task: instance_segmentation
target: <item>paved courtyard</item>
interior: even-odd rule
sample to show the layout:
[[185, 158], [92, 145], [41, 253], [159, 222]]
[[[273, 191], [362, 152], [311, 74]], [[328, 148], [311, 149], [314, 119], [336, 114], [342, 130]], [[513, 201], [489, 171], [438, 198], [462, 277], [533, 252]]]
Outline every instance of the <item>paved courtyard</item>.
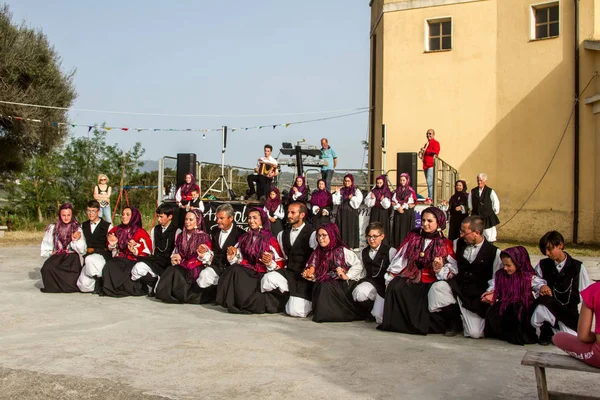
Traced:
[[[148, 298], [109, 298], [86, 294], [43, 294], [38, 290], [42, 261], [38, 246], [0, 248], [0, 399], [161, 399], [233, 398], [258, 399], [382, 399], [389, 398], [420, 399], [492, 399], [537, 398], [533, 368], [520, 366], [520, 362], [527, 349], [558, 352], [557, 348], [534, 345], [521, 347], [494, 340], [474, 340], [461, 337], [447, 338], [437, 334], [423, 337], [376, 331], [373, 323], [360, 322], [319, 324], [282, 315], [233, 315], [216, 306], [178, 305], [165, 304]], [[548, 378], [550, 389], [591, 395], [600, 393], [600, 382], [597, 375], [548, 370]], [[600, 279], [599, 260], [585, 259], [591, 278]]]

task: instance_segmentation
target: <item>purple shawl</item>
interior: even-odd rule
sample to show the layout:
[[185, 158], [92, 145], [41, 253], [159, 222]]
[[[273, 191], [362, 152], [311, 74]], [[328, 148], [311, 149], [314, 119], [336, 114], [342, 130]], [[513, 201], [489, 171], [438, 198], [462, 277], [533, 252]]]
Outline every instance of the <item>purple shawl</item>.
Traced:
[[[342, 201], [346, 201], [350, 199], [350, 195], [354, 196], [356, 188], [355, 189], [354, 178], [352, 174], [346, 174], [344, 177], [344, 186], [340, 189], [340, 193], [342, 197]], [[345, 181], [346, 177], [350, 179], [352, 183], [350, 187], [349, 188], [345, 186]]]
[[[442, 232], [446, 227], [446, 220], [445, 213], [441, 210], [435, 207], [429, 207], [422, 211], [422, 215], [427, 213], [434, 215], [438, 224], [438, 228], [435, 232], [429, 233], [424, 232], [422, 228], [415, 229], [408, 233], [400, 247], [401, 255], [407, 260], [407, 266], [400, 274], [401, 276], [413, 279], [419, 275], [419, 271], [431, 265], [436, 257], [446, 258], [449, 254], [447, 244], [447, 240]], [[423, 248], [425, 239], [431, 239], [432, 243], [424, 251]]]
[[[63, 253], [67, 251], [67, 246], [71, 243], [72, 239], [72, 235], [79, 229], [79, 225], [75, 217], [73, 208], [70, 203], [64, 203], [59, 208], [57, 219], [54, 225], [54, 236], [53, 240], [54, 242], [53, 246], [56, 253]], [[71, 221], [67, 224], [63, 223], [60, 217], [60, 211], [67, 209], [72, 210], [72, 216]], [[50, 224], [46, 230], [48, 231], [50, 227]]]
[[195, 280], [199, 277], [201, 264], [197, 260], [197, 248], [202, 244], [206, 244], [210, 249], [211, 245], [211, 236], [204, 232], [204, 219], [200, 210], [195, 209], [187, 213], [193, 213], [197, 219], [197, 224], [196, 228], [189, 230], [184, 227], [181, 233], [176, 239], [175, 246], [177, 252], [181, 257], [180, 266], [190, 270], [190, 279]]
[[[280, 192], [276, 187], [272, 187], [269, 191], [269, 195], [267, 198], [264, 206], [271, 214], [275, 212], [281, 203], [281, 197]], [[273, 192], [277, 193], [275, 199], [271, 199], [270, 194]]]
[[408, 198], [412, 195], [416, 203], [417, 196], [415, 191], [410, 185], [411, 182], [410, 175], [406, 173], [402, 173], [399, 177], [404, 177], [408, 180], [405, 186], [400, 185], [396, 188], [395, 193], [397, 202], [402, 205], [408, 202]]
[[314, 206], [321, 208], [321, 209], [333, 205], [332, 196], [330, 192], [325, 189], [322, 190], [318, 189], [319, 182], [325, 182], [325, 180], [321, 179], [317, 182], [317, 188], [312, 194], [310, 203]]
[[118, 247], [121, 252], [126, 253], [128, 243], [134, 236], [138, 229], [142, 228], [142, 219], [141, 214], [136, 207], [126, 207], [122, 210], [131, 209], [132, 215], [129, 223], [126, 225], [122, 223], [115, 228], [115, 234], [118, 239]]
[[[298, 176], [295, 180], [300, 179], [302, 180], [302, 184], [298, 187], [296, 181], [294, 181], [294, 183], [291, 188], [288, 194], [288, 200], [290, 203], [296, 201], [301, 202], [306, 202], [306, 201], [308, 197], [308, 189], [306, 185], [305, 177], [301, 176]], [[294, 191], [293, 190], [294, 187], [297, 187], [301, 195], [295, 200], [293, 198]]]
[[532, 280], [535, 272], [531, 264], [528, 252], [524, 247], [520, 246], [504, 249], [500, 255], [501, 258], [508, 257], [511, 259], [516, 268], [516, 272], [509, 276], [504, 269], [498, 270], [495, 275], [495, 287], [492, 305], [499, 301], [500, 303], [500, 316], [511, 303], [515, 303], [518, 308], [519, 321], [526, 316], [533, 303], [532, 286]]
[[185, 176], [187, 177], [188, 175], [191, 176], [191, 181], [188, 185], [188, 183], [184, 183], [184, 184], [180, 186], [182, 196], [186, 196], [190, 195], [191, 197], [191, 193], [195, 188], [198, 192], [200, 191], [199, 187], [196, 183], [195, 176], [191, 173], [187, 173]]
[[334, 280], [338, 279], [336, 269], [339, 267], [346, 269], [345, 259], [343, 250], [346, 246], [342, 240], [338, 227], [335, 223], [328, 223], [317, 230], [317, 235], [321, 230], [325, 230], [329, 236], [330, 242], [326, 247], [319, 246], [314, 250], [309, 259], [307, 265], [315, 267], [315, 273], [316, 281], [320, 282]]
[[376, 178], [376, 182], [381, 179], [383, 182], [383, 186], [380, 188], [377, 187], [377, 183], [371, 192], [375, 195], [375, 207], [381, 207], [381, 201], [385, 198], [392, 199], [392, 193], [389, 188], [386, 175], [381, 175]]
[[241, 235], [238, 241], [238, 247], [246, 261], [253, 266], [259, 263], [263, 253], [270, 251], [270, 244], [273, 236], [270, 230], [270, 222], [266, 213], [263, 209], [257, 208], [253, 208], [248, 212], [259, 212], [261, 217], [262, 224], [262, 228], [251, 230]]

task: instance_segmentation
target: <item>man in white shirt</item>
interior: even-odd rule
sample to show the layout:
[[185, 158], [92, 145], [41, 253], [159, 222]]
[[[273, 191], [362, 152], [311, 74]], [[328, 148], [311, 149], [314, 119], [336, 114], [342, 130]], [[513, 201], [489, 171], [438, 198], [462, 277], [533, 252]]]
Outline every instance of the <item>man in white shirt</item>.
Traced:
[[[502, 268], [502, 262], [500, 258], [500, 250], [484, 238], [483, 233], [484, 222], [481, 217], [474, 215], [465, 219], [461, 225], [460, 238], [454, 241], [454, 250], [457, 258], [458, 272], [456, 276], [450, 280], [435, 282], [432, 286], [428, 295], [430, 312], [437, 312], [458, 302], [465, 337], [479, 338], [483, 337], [485, 316], [490, 304], [483, 302], [481, 297], [487, 290], [494, 276], [495, 272]], [[452, 320], [446, 331], [445, 336], [454, 336], [460, 331], [458, 323], [452, 325], [452, 322], [460, 322], [457, 317], [456, 321]]]
[[253, 175], [248, 175], [247, 180], [249, 188], [246, 193], [248, 199], [256, 194], [257, 198], [265, 201], [273, 179], [278, 173], [277, 169], [278, 165], [277, 160], [272, 155], [272, 146], [268, 144], [264, 146], [264, 157], [259, 158], [257, 165], [254, 170], [257, 173]]
[[91, 292], [96, 293], [100, 291], [102, 286], [102, 271], [107, 259], [111, 258], [111, 254], [107, 248], [107, 235], [113, 226], [109, 223], [100, 218], [100, 206], [99, 202], [95, 200], [87, 202], [86, 213], [89, 219], [82, 223], [82, 230], [84, 234], [87, 245], [87, 252], [84, 256], [84, 263], [79, 277], [77, 281], [77, 285], [81, 292]]
[[483, 234], [486, 239], [493, 244], [497, 239], [497, 234], [496, 227], [500, 222], [497, 215], [500, 211], [500, 203], [498, 197], [493, 189], [487, 186], [487, 175], [481, 172], [477, 177], [477, 182], [478, 186], [472, 189], [468, 198], [468, 206], [471, 211], [471, 215], [476, 215], [482, 218], [484, 222], [484, 229]]

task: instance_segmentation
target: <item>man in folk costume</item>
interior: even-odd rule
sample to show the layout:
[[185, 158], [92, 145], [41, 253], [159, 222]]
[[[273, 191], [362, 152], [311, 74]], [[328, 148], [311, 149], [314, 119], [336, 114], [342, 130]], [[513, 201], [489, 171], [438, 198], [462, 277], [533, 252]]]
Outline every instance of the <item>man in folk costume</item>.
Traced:
[[87, 245], [87, 253], [84, 257], [84, 265], [77, 281], [77, 285], [81, 292], [87, 293], [91, 292], [96, 294], [100, 292], [102, 285], [102, 271], [107, 260], [113, 257], [107, 247], [107, 234], [113, 228], [112, 224], [107, 222], [100, 217], [100, 206], [99, 202], [95, 200], [91, 200], [87, 204], [86, 212], [89, 219], [82, 224], [82, 229]]
[[147, 286], [149, 295], [153, 295], [158, 278], [171, 263], [171, 256], [175, 247], [175, 241], [176, 235], [182, 231], [172, 221], [175, 210], [172, 204], [162, 203], [156, 210], [157, 219], [159, 223], [151, 230], [152, 255], [144, 258], [135, 264], [131, 272], [131, 279], [134, 281], [139, 280]]
[[[458, 272], [455, 277], [446, 281], [434, 282], [428, 294], [429, 312], [437, 312], [446, 307], [458, 303], [465, 337], [482, 338], [484, 333], [485, 318], [489, 305], [481, 300], [481, 296], [485, 293], [496, 271], [503, 267], [500, 257], [500, 250], [484, 238], [482, 234], [484, 225], [481, 216], [470, 216], [463, 221], [460, 231], [460, 238], [454, 241], [453, 246], [457, 258]], [[445, 334], [449, 336], [455, 336], [461, 329], [456, 320], [452, 320]]]
[[230, 204], [221, 204], [216, 211], [216, 218], [217, 226], [213, 227], [210, 234], [212, 242], [213, 259], [210, 265], [202, 270], [196, 282], [200, 288], [204, 289], [212, 287], [215, 292], [220, 276], [230, 265], [227, 259], [227, 248], [236, 245], [240, 236], [246, 232], [234, 223], [234, 218], [235, 212], [233, 208]]
[[500, 211], [500, 203], [498, 197], [493, 189], [487, 186], [487, 175], [482, 173], [477, 176], [478, 186], [472, 189], [468, 198], [468, 206], [471, 211], [471, 215], [478, 215], [484, 220], [484, 230], [483, 234], [488, 241], [494, 243], [497, 239], [496, 225], [500, 222], [497, 215]]
[[536, 275], [548, 283], [540, 288], [540, 295], [536, 301], [535, 308], [530, 322], [539, 332], [539, 338], [538, 343], [542, 345], [549, 345], [552, 341], [554, 334], [560, 331], [567, 332], [573, 335], [577, 335], [579, 316], [579, 305], [581, 301], [581, 291], [585, 290], [592, 283], [582, 262], [571, 257], [564, 249], [564, 238], [558, 231], [549, 231], [540, 239], [539, 246], [541, 253], [547, 256], [539, 262], [535, 268]]
[[287, 262], [286, 268], [270, 272], [264, 275], [261, 281], [261, 291], [285, 294], [289, 296], [285, 309], [286, 314], [296, 317], [305, 317], [312, 311], [312, 294], [313, 284], [301, 277], [310, 256], [317, 245], [315, 229], [311, 225], [303, 222], [308, 212], [307, 208], [303, 203], [295, 202], [288, 206], [288, 228], [278, 234], [277, 240]]

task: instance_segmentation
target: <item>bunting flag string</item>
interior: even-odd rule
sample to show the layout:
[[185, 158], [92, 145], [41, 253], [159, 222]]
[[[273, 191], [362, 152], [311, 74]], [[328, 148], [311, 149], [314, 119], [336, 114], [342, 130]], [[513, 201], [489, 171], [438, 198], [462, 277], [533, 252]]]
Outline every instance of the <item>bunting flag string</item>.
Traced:
[[[88, 133], [94, 128], [102, 128], [108, 131], [116, 130], [125, 131], [133, 131], [142, 132], [146, 131], [155, 132], [221, 132], [224, 128], [212, 128], [208, 129], [190, 128], [152, 128], [130, 127], [119, 127], [106, 125], [92, 124], [65, 123], [59, 122], [49, 122], [50, 125], [57, 128], [64, 127], [69, 127], [74, 128], [83, 127], [87, 128]], [[371, 111], [368, 108], [350, 113], [314, 119], [268, 125], [260, 125], [245, 127], [229, 128], [230, 132], [241, 131], [245, 131], [257, 129], [259, 130], [268, 127], [275, 129], [279, 127], [287, 128], [292, 125], [316, 122], [346, 117]], [[42, 120], [26, 118], [18, 116], [10, 116], [0, 114], [0, 118], [6, 118], [24, 123], [31, 122], [39, 124], [44, 122]]]

